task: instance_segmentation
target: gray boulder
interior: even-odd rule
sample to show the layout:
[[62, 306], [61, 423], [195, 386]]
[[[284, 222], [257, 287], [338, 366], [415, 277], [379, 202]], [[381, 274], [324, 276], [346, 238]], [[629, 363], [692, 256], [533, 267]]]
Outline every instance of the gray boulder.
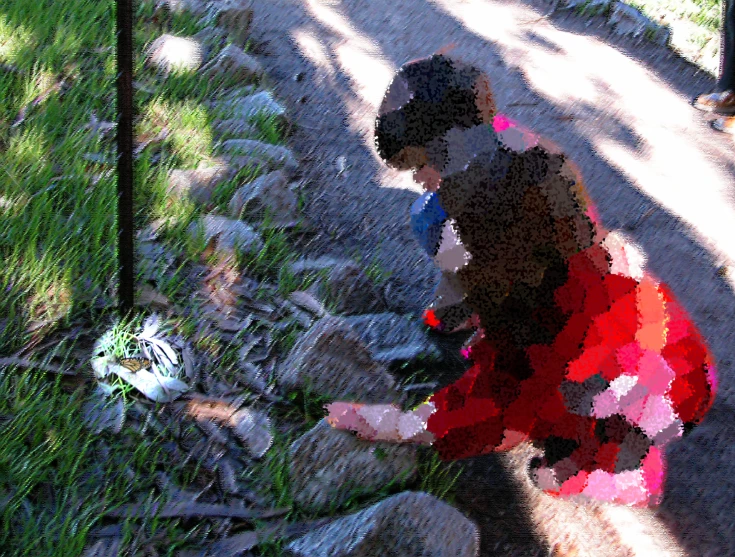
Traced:
[[300, 278], [308, 274], [326, 275], [326, 280], [319, 279], [307, 290], [323, 301], [328, 300], [334, 313], [348, 315], [384, 312], [387, 308], [384, 298], [379, 288], [374, 285], [372, 281], [358, 264], [348, 259], [338, 259], [330, 257], [322, 257], [314, 259], [302, 259], [291, 264], [290, 269], [296, 278]]
[[316, 322], [308, 331], [301, 335], [284, 362], [275, 369], [276, 381], [283, 387], [289, 390], [307, 387], [320, 394], [346, 400], [352, 399], [368, 403], [392, 403], [400, 401], [400, 395], [395, 389], [395, 381], [383, 364], [374, 362], [367, 348], [354, 331], [341, 317], [327, 316]]
[[239, 46], [244, 46], [248, 39], [253, 20], [253, 9], [254, 0], [212, 0], [210, 12], [207, 18], [207, 23], [213, 23], [217, 26], [225, 30], [235, 44]]
[[228, 138], [226, 139], [237, 138], [249, 138], [256, 139], [259, 132], [257, 126], [246, 122], [240, 119], [227, 119], [214, 123], [214, 129], [218, 139]]
[[195, 15], [205, 15], [208, 9], [207, 2], [202, 0], [157, 0], [154, 13], [159, 14], [166, 11], [173, 13], [189, 12]]
[[254, 118], [258, 113], [268, 117], [281, 117], [285, 115], [285, 108], [275, 100], [270, 92], [266, 91], [261, 91], [248, 96], [231, 98], [213, 103], [213, 109], [217, 112], [227, 117], [241, 118], [247, 120]]
[[311, 532], [293, 541], [286, 546], [287, 555], [294, 557], [365, 557], [388, 556], [413, 557], [476, 557], [479, 553], [479, 532], [477, 526], [456, 509], [426, 493], [409, 491], [395, 495], [357, 513], [346, 516]]
[[294, 499], [301, 506], [315, 512], [328, 511], [330, 505], [338, 507], [348, 500], [351, 490], [378, 491], [394, 480], [412, 481], [416, 472], [416, 450], [414, 446], [388, 443], [371, 443], [363, 441], [348, 432], [334, 429], [327, 424], [325, 420], [321, 420], [314, 428], [295, 441], [290, 447], [290, 469], [291, 487]]
[[378, 314], [368, 314], [346, 317], [345, 321], [353, 328], [367, 346], [375, 360], [385, 363], [413, 360], [419, 357], [440, 357], [440, 352], [437, 346], [428, 338], [420, 321], [410, 321], [407, 317], [392, 313], [382, 313]]
[[248, 220], [251, 220], [262, 223], [266, 209], [270, 211], [272, 217], [271, 226], [284, 227], [296, 226], [296, 220], [298, 200], [294, 192], [289, 189], [286, 176], [280, 171], [275, 171], [261, 176], [239, 188], [234, 194], [229, 204], [230, 215], [234, 218], [239, 218], [244, 214]]
[[237, 169], [226, 164], [220, 164], [212, 167], [202, 168], [190, 170], [182, 170], [174, 169], [169, 174], [168, 192], [184, 197], [188, 197], [197, 204], [205, 205], [210, 202], [214, 189], [223, 182], [233, 177]]

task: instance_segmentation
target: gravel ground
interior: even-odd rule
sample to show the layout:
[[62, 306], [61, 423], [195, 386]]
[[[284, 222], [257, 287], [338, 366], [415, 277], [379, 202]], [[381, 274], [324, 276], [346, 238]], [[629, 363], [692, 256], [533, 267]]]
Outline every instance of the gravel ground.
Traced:
[[[734, 395], [732, 362], [735, 273], [735, 155], [730, 138], [710, 130], [706, 117], [687, 104], [694, 95], [713, 89], [714, 80], [665, 48], [612, 36], [602, 17], [587, 19], [568, 12], [544, 16], [551, 6], [540, 0], [509, 2], [498, 0], [405, 0], [399, 4], [383, 0], [255, 0], [255, 38], [268, 41], [265, 62], [278, 97], [291, 107], [293, 121], [302, 127], [292, 140], [296, 151], [304, 158], [307, 208], [320, 232], [309, 248], [316, 254], [351, 254], [356, 250], [393, 273], [388, 289], [389, 303], [398, 312], [418, 312], [429, 300], [438, 275], [410, 235], [407, 210], [419, 191], [408, 174], [386, 170], [372, 148], [372, 124], [384, 90], [399, 65], [429, 54], [450, 42], [458, 44], [452, 54], [481, 67], [492, 76], [499, 109], [559, 143], [580, 167], [606, 225], [622, 229], [645, 250], [650, 270], [670, 285], [703, 331], [718, 360], [721, 386], [717, 402], [702, 426], [668, 451], [670, 469], [664, 502], [657, 511], [604, 506], [583, 506], [538, 495], [524, 479], [524, 465], [531, 453], [526, 447], [507, 455], [468, 459], [456, 505], [482, 528], [482, 555], [577, 555], [582, 556], [735, 555], [735, 531], [731, 519], [735, 501]], [[340, 173], [337, 157], [346, 157], [345, 169]]]

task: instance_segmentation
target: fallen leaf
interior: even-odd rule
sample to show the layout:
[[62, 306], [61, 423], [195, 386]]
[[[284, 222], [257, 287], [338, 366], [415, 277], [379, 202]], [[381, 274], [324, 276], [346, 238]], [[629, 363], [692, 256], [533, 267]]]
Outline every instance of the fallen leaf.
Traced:
[[236, 557], [260, 544], [270, 540], [286, 540], [297, 536], [301, 536], [311, 530], [325, 526], [333, 521], [333, 517], [305, 522], [295, 523], [281, 522], [269, 527], [241, 533], [224, 538], [210, 546], [210, 551], [219, 557]]
[[143, 370], [132, 373], [122, 366], [112, 363], [107, 366], [109, 371], [113, 372], [146, 396], [148, 398], [156, 402], [171, 402], [190, 388], [186, 383], [172, 377], [157, 377], [151, 372]]
[[25, 368], [32, 368], [54, 373], [65, 375], [76, 375], [76, 372], [69, 370], [63, 369], [57, 366], [36, 362], [22, 358], [9, 357], [5, 358], [0, 358], [0, 366], [9, 366], [13, 365]]
[[85, 403], [82, 408], [83, 419], [87, 427], [93, 432], [98, 434], [105, 430], [109, 430], [116, 434], [120, 432], [124, 423], [125, 417], [125, 410], [123, 401], [119, 398], [114, 402], [108, 400], [104, 389], [97, 387], [89, 398]]
[[304, 291], [293, 291], [289, 297], [290, 300], [296, 305], [320, 317], [324, 316], [327, 312], [322, 303], [314, 297], [311, 293]]
[[98, 541], [84, 550], [82, 557], [118, 557], [122, 542], [122, 537], [115, 537], [110, 539], [103, 539]]
[[65, 79], [57, 82], [32, 100], [30, 103], [22, 107], [10, 128], [17, 128], [25, 119], [29, 109], [36, 106], [46, 100], [53, 92], [60, 91], [66, 83]]
[[[200, 257], [200, 261], [203, 263], [206, 263], [207, 259], [213, 255], [216, 250], [217, 243], [223, 232], [220, 231], [212, 236], [207, 243]], [[206, 278], [203, 280], [206, 282], [214, 277]]]
[[154, 306], [161, 310], [170, 309], [171, 305], [167, 297], [152, 287], [144, 284], [144, 285], [137, 289], [136, 300], [138, 306]]
[[107, 512], [104, 516], [123, 518], [140, 518], [156, 516], [160, 518], [185, 517], [225, 517], [249, 520], [262, 519], [285, 515], [291, 511], [290, 507], [271, 509], [247, 509], [228, 505], [191, 502], [166, 503], [162, 507], [158, 502], [148, 506], [141, 504], [135, 504], [125, 505], [117, 509]]

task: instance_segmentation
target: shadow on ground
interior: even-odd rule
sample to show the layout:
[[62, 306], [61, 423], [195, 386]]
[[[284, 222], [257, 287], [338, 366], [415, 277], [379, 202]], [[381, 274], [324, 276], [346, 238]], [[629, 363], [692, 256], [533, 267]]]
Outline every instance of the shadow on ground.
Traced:
[[[427, 55], [450, 42], [461, 43], [453, 55], [481, 57], [483, 68], [492, 74], [500, 108], [516, 104], [508, 113], [558, 141], [581, 168], [604, 223], [610, 228], [623, 228], [648, 254], [648, 268], [671, 287], [694, 318], [712, 348], [719, 365], [721, 386], [716, 406], [700, 428], [669, 451], [669, 471], [665, 500], [658, 514], [690, 555], [735, 554], [735, 531], [731, 528], [730, 509], [735, 508], [735, 449], [731, 425], [732, 358], [735, 300], [727, 283], [716, 275], [717, 261], [694, 239], [687, 225], [646, 196], [591, 147], [588, 139], [562, 109], [529, 86], [521, 70], [493, 43], [465, 29], [460, 22], [430, 3], [416, 0], [398, 10], [390, 0], [345, 0], [327, 7], [344, 19], [314, 19], [309, 3], [282, 0], [270, 4], [255, 2], [257, 34], [270, 42], [267, 64], [278, 94], [294, 107], [293, 118], [304, 130], [294, 136], [296, 151], [312, 156], [312, 169], [306, 171], [310, 199], [306, 208], [324, 231], [309, 247], [316, 254], [357, 250], [372, 255], [380, 245], [379, 260], [393, 275], [390, 299], [394, 311], [416, 313], [429, 301], [438, 276], [408, 231], [408, 211], [417, 191], [382, 186], [379, 179], [382, 167], [362, 135], [344, 124], [354, 115], [355, 84], [340, 64], [339, 50], [344, 41], [345, 28], [378, 46], [383, 60], [396, 68], [409, 60]], [[482, 527], [482, 555], [526, 555], [548, 549], [539, 541], [510, 478], [495, 456], [466, 460], [468, 472], [462, 480], [456, 505]], [[647, 68], [665, 86], [687, 99], [714, 87], [713, 78], [662, 47], [610, 36], [608, 29], [568, 12], [551, 15], [548, 22], [560, 29], [606, 42]], [[596, 132], [633, 150], [647, 149], [630, 125], [615, 118], [610, 106], [578, 106], [586, 118], [603, 115], [615, 125]], [[716, 161], [733, 174], [732, 144], [712, 135], [704, 121], [700, 130]], [[337, 177], [329, 162], [342, 154], [353, 164], [351, 172]], [[295, 37], [309, 34], [317, 53], [305, 58], [299, 51]], [[530, 32], [527, 39], [539, 47], [563, 56], [559, 46]], [[544, 15], [549, 5], [532, 0], [522, 4]], [[306, 81], [299, 84], [291, 77], [305, 71]]]

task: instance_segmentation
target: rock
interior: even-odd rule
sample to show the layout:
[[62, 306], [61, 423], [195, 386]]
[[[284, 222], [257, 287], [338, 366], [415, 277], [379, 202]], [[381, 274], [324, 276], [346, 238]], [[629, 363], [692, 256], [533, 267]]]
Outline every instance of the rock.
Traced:
[[649, 39], [654, 43], [663, 46], [667, 46], [670, 42], [672, 35], [672, 31], [669, 25], [660, 25], [653, 23], [652, 26], [649, 26]]
[[358, 264], [350, 260], [327, 257], [322, 257], [315, 259], [302, 259], [292, 264], [290, 268], [292, 273], [298, 278], [305, 273], [327, 273], [327, 281], [317, 279], [315, 284], [309, 290], [323, 300], [328, 300], [333, 306], [334, 312], [349, 315], [353, 314], [378, 313], [387, 309], [383, 296]]
[[301, 506], [313, 512], [328, 511], [330, 505], [338, 507], [349, 499], [351, 489], [378, 491], [392, 481], [401, 478], [409, 481], [414, 478], [416, 471], [416, 450], [414, 446], [388, 443], [371, 443], [363, 441], [348, 432], [333, 429], [322, 419], [315, 427], [295, 441], [290, 448], [290, 469], [291, 487], [294, 499]]
[[604, 13], [608, 8], [612, 2], [612, 0], [566, 0], [564, 7], [568, 9], [573, 9], [577, 8], [584, 9], [584, 12], [590, 14], [597, 14]]
[[228, 219], [224, 217], [209, 214], [204, 216], [199, 223], [195, 222], [189, 228], [189, 234], [194, 237], [198, 232], [200, 225], [204, 230], [204, 235], [207, 242], [214, 236], [219, 234], [216, 244], [215, 250], [229, 255], [233, 255], [236, 245], [245, 250], [259, 250], [263, 248], [263, 243], [259, 235], [249, 226], [241, 221]]
[[153, 42], [146, 51], [146, 64], [167, 74], [176, 69], [195, 71], [201, 64], [206, 55], [203, 44], [194, 39], [164, 34]]
[[240, 218], [243, 214], [250, 220], [262, 222], [267, 208], [272, 216], [271, 227], [291, 227], [296, 225], [296, 220], [298, 200], [295, 194], [288, 188], [286, 176], [280, 171], [275, 171], [261, 176], [239, 188], [234, 194], [229, 204], [230, 215], [234, 218]]
[[248, 120], [254, 118], [257, 114], [261, 114], [267, 117], [281, 117], [285, 115], [285, 108], [279, 103], [275, 101], [271, 93], [267, 91], [262, 91], [248, 96], [219, 101], [213, 104], [214, 110], [228, 117], [233, 117]]
[[233, 167], [225, 164], [219, 164], [212, 167], [190, 170], [172, 170], [169, 174], [169, 181], [168, 192], [177, 194], [183, 196], [187, 196], [193, 201], [198, 204], [205, 205], [210, 202], [214, 189], [221, 183], [233, 177], [237, 170]]
[[239, 85], [225, 90], [217, 95], [214, 101], [205, 101], [204, 104], [210, 109], [215, 110], [219, 103], [227, 104], [233, 101], [237, 101], [243, 98], [254, 94], [258, 87], [254, 85]]
[[286, 547], [287, 555], [294, 557], [367, 557], [390, 555], [405, 557], [476, 557], [479, 553], [479, 532], [477, 526], [457, 510], [427, 493], [406, 491], [386, 499], [359, 512], [340, 518], [289, 543]]
[[637, 37], [644, 35], [657, 44], [666, 45], [670, 37], [670, 28], [657, 25], [635, 8], [618, 1], [613, 3], [612, 8], [608, 22], [614, 27], [614, 33], [622, 35], [630, 35]]
[[275, 373], [278, 384], [289, 390], [307, 387], [320, 394], [346, 400], [352, 399], [370, 403], [391, 403], [400, 401], [400, 395], [395, 389], [395, 381], [383, 364], [373, 361], [367, 348], [357, 335], [341, 317], [328, 316], [321, 319], [300, 337], [284, 362], [276, 368]]
[[253, 19], [253, 0], [215, 0], [212, 4], [212, 9], [210, 17], [215, 25], [225, 30], [236, 45], [240, 46], [244, 46], [248, 38]]
[[407, 317], [392, 313], [381, 313], [345, 317], [345, 321], [353, 328], [367, 346], [375, 360], [385, 363], [413, 360], [419, 357], [431, 357], [438, 358], [441, 354], [437, 346], [428, 338], [420, 321], [410, 321]]
[[207, 2], [199, 0], [157, 0], [154, 13], [158, 14], [162, 11], [167, 11], [174, 13], [188, 12], [198, 16], [206, 14], [208, 9]]
[[224, 46], [226, 39], [226, 33], [221, 29], [214, 27], [206, 27], [192, 37], [210, 50], [216, 47]]
[[235, 434], [243, 443], [250, 453], [256, 458], [261, 458], [273, 443], [272, 426], [269, 417], [263, 412], [258, 411], [251, 408], [244, 408], [236, 412], [230, 420]]
[[253, 78], [262, 75], [263, 69], [260, 63], [253, 57], [247, 54], [241, 49], [234, 45], [229, 45], [223, 49], [217, 57], [202, 68], [204, 75], [210, 78], [220, 75], [231, 75], [245, 81]]
[[214, 129], [217, 134], [217, 139], [243, 138], [243, 136], [250, 138], [257, 138], [259, 131], [257, 126], [248, 123], [240, 119], [228, 119], [214, 123]]
[[282, 168], [289, 173], [296, 171], [299, 165], [292, 151], [286, 147], [270, 144], [255, 140], [245, 139], [231, 139], [220, 142], [217, 146], [219, 150], [231, 155], [243, 154], [251, 158], [258, 159], [269, 166], [276, 168]]

